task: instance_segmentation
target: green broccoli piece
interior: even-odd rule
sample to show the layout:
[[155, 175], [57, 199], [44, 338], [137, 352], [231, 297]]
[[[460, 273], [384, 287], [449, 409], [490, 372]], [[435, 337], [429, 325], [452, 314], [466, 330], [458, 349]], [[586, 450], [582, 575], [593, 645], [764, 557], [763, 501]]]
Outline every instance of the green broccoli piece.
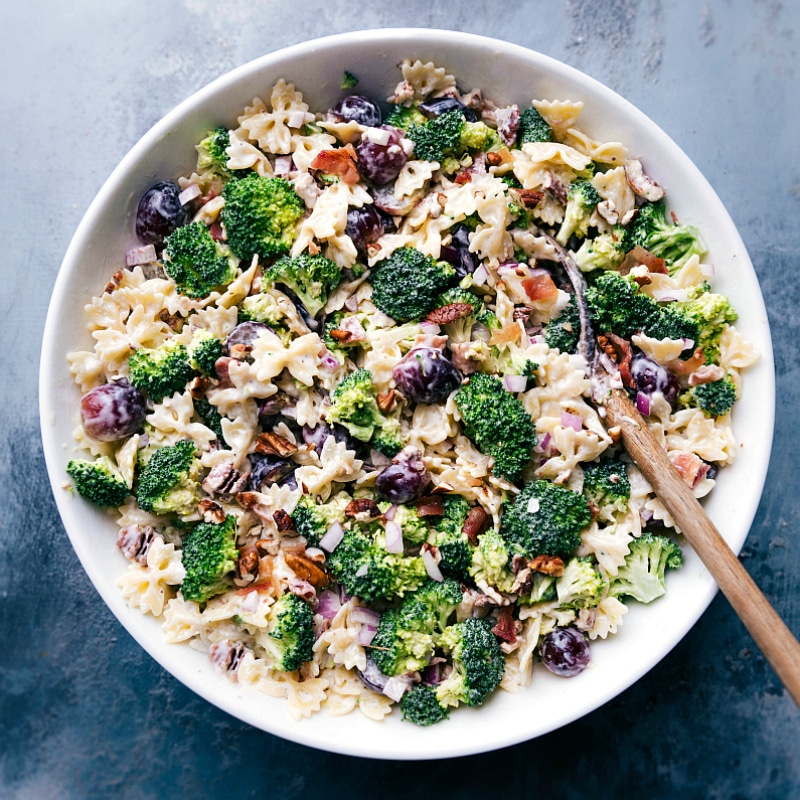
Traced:
[[256, 254], [263, 259], [287, 254], [296, 237], [296, 225], [304, 214], [305, 206], [288, 181], [279, 177], [264, 177], [253, 173], [239, 180], [230, 181], [225, 185], [222, 195], [225, 201], [221, 214], [221, 220], [227, 233], [229, 246], [235, 255], [249, 263]]
[[407, 107], [400, 105], [395, 105], [385, 120], [385, 124], [406, 131], [415, 125], [423, 125], [427, 123], [427, 118], [420, 112], [416, 106], [411, 106]]
[[161, 447], [148, 454], [146, 462], [139, 472], [135, 495], [139, 505], [143, 510], [157, 514], [188, 514], [195, 510], [199, 500], [198, 483], [201, 466], [194, 443], [186, 439], [173, 444]]
[[370, 441], [370, 446], [388, 458], [392, 458], [400, 452], [405, 445], [406, 440], [401, 431], [401, 426], [399, 418], [400, 410], [398, 409], [395, 415], [389, 416], [384, 416], [384, 420], [380, 427], [376, 429]]
[[557, 317], [548, 322], [544, 334], [545, 342], [550, 348], [557, 349], [563, 353], [573, 353], [577, 352], [581, 332], [580, 313], [575, 294], [571, 295], [568, 303]]
[[348, 71], [346, 69], [343, 74], [343, 78], [339, 88], [344, 89], [349, 89], [354, 88], [358, 85], [359, 81], [357, 77]]
[[346, 427], [353, 437], [365, 443], [370, 440], [375, 432], [387, 424], [387, 419], [379, 409], [373, 389], [372, 376], [369, 370], [361, 368], [350, 373], [335, 387], [330, 397], [331, 405], [326, 414], [326, 420], [329, 424], [338, 423]]
[[392, 521], [401, 526], [404, 540], [405, 539], [413, 544], [421, 544], [427, 540], [429, 533], [429, 528], [424, 518], [419, 516], [416, 508], [405, 505], [397, 505]]
[[606, 586], [605, 580], [589, 559], [575, 557], [569, 560], [565, 565], [563, 574], [557, 578], [555, 585], [559, 608], [579, 609], [595, 607], [602, 598], [602, 593]]
[[722, 417], [730, 412], [737, 398], [735, 385], [729, 376], [706, 384], [695, 386], [682, 394], [680, 400], [681, 405], [689, 407], [695, 406], [700, 408], [707, 417]]
[[174, 393], [183, 391], [187, 383], [194, 375], [187, 348], [173, 339], [169, 339], [155, 349], [141, 348], [131, 355], [128, 362], [130, 383], [147, 394], [154, 403], [159, 403], [167, 396], [171, 397]]
[[510, 568], [511, 554], [508, 543], [494, 528], [490, 528], [478, 538], [478, 546], [472, 551], [472, 562], [468, 571], [476, 582], [483, 581], [496, 588], [501, 592], [512, 593], [515, 577]]
[[525, 485], [513, 504], [505, 508], [501, 523], [501, 534], [513, 550], [528, 558], [540, 555], [568, 556], [581, 542], [581, 530], [591, 523], [592, 516], [586, 497], [565, 487], [543, 480], [536, 480]]
[[520, 118], [517, 138], [519, 147], [526, 143], [548, 142], [553, 140], [553, 131], [551, 127], [544, 119], [536, 108], [532, 107], [527, 109], [520, 114]]
[[455, 280], [456, 274], [452, 266], [424, 255], [413, 247], [406, 246], [396, 250], [387, 258], [380, 261], [373, 267], [370, 279], [373, 288], [372, 301], [380, 310], [396, 320], [407, 320], [419, 318], [436, 307], [437, 299], [441, 292]]
[[263, 274], [263, 286], [270, 286], [280, 284], [293, 292], [302, 303], [312, 317], [317, 315], [322, 310], [330, 295], [340, 282], [342, 277], [341, 271], [336, 263], [320, 254], [314, 256], [304, 253], [294, 258], [282, 257]]
[[185, 571], [185, 577], [181, 585], [181, 592], [184, 599], [203, 605], [211, 598], [228, 590], [230, 586], [225, 580], [225, 576], [234, 570], [238, 556], [236, 544], [237, 527], [235, 517], [229, 514], [221, 524], [201, 523], [195, 526], [189, 535], [184, 538], [181, 550], [181, 558]]
[[559, 243], [566, 246], [571, 236], [582, 238], [587, 236], [591, 215], [597, 205], [602, 199], [592, 183], [578, 180], [569, 185], [567, 197], [567, 203], [564, 218], [556, 238]]
[[216, 436], [218, 445], [224, 449], [231, 449], [224, 438], [221, 422], [222, 416], [216, 407], [211, 404], [205, 396], [193, 400], [194, 410], [204, 425], [210, 429]]
[[474, 151], [488, 152], [500, 149], [503, 145], [498, 133], [483, 122], [479, 121], [474, 122], [466, 121], [459, 144], [459, 151], [476, 150]]
[[523, 471], [530, 461], [533, 449], [537, 442], [534, 423], [522, 404], [516, 397], [506, 391], [501, 380], [496, 376], [477, 372], [453, 395], [464, 424], [465, 433], [480, 450], [494, 458], [493, 473], [510, 481], [519, 480]]
[[441, 162], [448, 156], [454, 156], [458, 150], [466, 126], [466, 122], [462, 111], [455, 109], [423, 123], [413, 125], [407, 130], [408, 138], [414, 142], [415, 148], [415, 157], [422, 160]]
[[194, 333], [188, 349], [189, 363], [193, 369], [207, 376], [216, 377], [216, 361], [223, 356], [223, 342], [205, 329], [198, 329]]
[[317, 547], [320, 540], [326, 533], [329, 527], [336, 522], [343, 523], [346, 518], [344, 512], [344, 505], [334, 500], [324, 504], [317, 504], [313, 496], [304, 494], [300, 498], [291, 516], [296, 529], [307, 541], [310, 546]]
[[439, 645], [450, 652], [453, 664], [453, 671], [436, 689], [436, 699], [442, 707], [455, 706], [462, 702], [471, 707], [481, 705], [500, 683], [504, 674], [505, 659], [497, 639], [492, 632], [492, 623], [484, 619], [470, 618], [447, 628], [439, 639]]
[[313, 625], [313, 613], [309, 605], [295, 594], [287, 593], [280, 597], [270, 609], [267, 620], [268, 624], [266, 637], [260, 637], [259, 641], [271, 657], [273, 669], [289, 672], [297, 670], [306, 662], [312, 660], [315, 637]]
[[487, 309], [483, 301], [472, 292], [467, 289], [457, 286], [448, 289], [439, 296], [434, 307], [437, 308], [456, 303], [472, 306], [472, 313], [466, 316], [444, 325], [444, 329], [451, 343], [463, 343], [471, 340], [473, 327], [477, 324], [483, 324], [493, 330], [497, 321], [496, 314]]
[[[238, 322], [252, 321], [262, 323], [272, 327], [281, 326], [284, 316], [277, 299], [265, 291], [256, 294], [247, 296], [239, 305], [238, 316]], [[262, 288], [266, 290], [266, 286], [262, 284]]]
[[531, 582], [531, 592], [523, 599], [527, 603], [549, 602], [556, 599], [556, 577], [539, 572], [533, 572]]
[[464, 523], [471, 509], [469, 502], [462, 495], [443, 495], [443, 516], [433, 518], [436, 530], [430, 542], [437, 548], [440, 558], [438, 565], [443, 575], [460, 580], [466, 580], [473, 557], [473, 548], [463, 530]]
[[696, 227], [688, 225], [681, 226], [667, 219], [667, 210], [664, 201], [653, 203], [646, 203], [640, 207], [638, 213], [629, 227], [626, 238], [626, 250], [631, 250], [638, 245], [665, 261], [671, 273], [683, 266], [692, 255], [702, 256], [706, 251]]
[[165, 239], [164, 261], [163, 266], [168, 276], [174, 281], [179, 292], [189, 297], [196, 298], [204, 297], [214, 290], [230, 283], [236, 276], [238, 264], [225, 247], [214, 240], [205, 224], [201, 222], [194, 222], [178, 228]]
[[626, 231], [619, 227], [610, 232], [602, 233], [591, 239], [586, 239], [575, 253], [575, 261], [581, 272], [589, 272], [599, 269], [606, 270], [615, 269], [620, 266], [625, 256]]
[[718, 364], [720, 342], [723, 331], [726, 325], [734, 322], [738, 319], [738, 315], [729, 300], [724, 295], [708, 292], [703, 292], [691, 300], [675, 303], [681, 312], [696, 323], [699, 330], [699, 334], [695, 344], [703, 349], [707, 363]]
[[631, 488], [625, 464], [618, 460], [611, 459], [604, 461], [594, 462], [583, 465], [584, 483], [583, 491], [587, 498], [601, 509], [606, 510], [612, 514], [621, 513], [627, 509], [627, 504], [630, 497]]
[[609, 595], [617, 597], [624, 596], [631, 597], [643, 603], [648, 603], [664, 594], [666, 590], [665, 583], [665, 572], [667, 568], [677, 569], [682, 566], [682, 551], [676, 543], [666, 536], [644, 532], [639, 538], [632, 541], [629, 546], [629, 552], [625, 559], [625, 564], [619, 568], [617, 575], [612, 579], [609, 590]]
[[369, 602], [379, 598], [391, 599], [417, 589], [428, 577], [423, 560], [419, 557], [407, 557], [401, 554], [388, 553], [385, 546], [385, 535], [379, 529], [374, 536], [359, 530], [348, 530], [339, 544], [328, 557], [328, 569], [337, 581], [344, 586], [349, 595], [358, 596]]
[[421, 726], [428, 726], [449, 718], [449, 709], [440, 706], [436, 696], [436, 688], [423, 684], [418, 684], [404, 694], [400, 702], [402, 720]]
[[66, 469], [67, 474], [71, 477], [80, 496], [101, 507], [119, 507], [131, 492], [118, 468], [109, 456], [102, 456], [94, 461], [79, 459], [74, 459], [69, 462]]
[[230, 175], [227, 163], [229, 159], [227, 149], [230, 145], [230, 131], [223, 127], [218, 127], [207, 135], [196, 147], [198, 153], [197, 168], [198, 172], [210, 170], [224, 176]]

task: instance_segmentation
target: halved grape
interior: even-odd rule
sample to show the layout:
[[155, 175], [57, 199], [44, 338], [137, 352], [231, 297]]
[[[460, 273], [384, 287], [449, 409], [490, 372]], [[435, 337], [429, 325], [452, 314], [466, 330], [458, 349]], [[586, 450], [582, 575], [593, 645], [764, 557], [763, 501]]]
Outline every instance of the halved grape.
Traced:
[[345, 121], [351, 120], [368, 127], [379, 127], [382, 123], [382, 116], [381, 111], [377, 104], [369, 98], [362, 95], [351, 95], [344, 98], [333, 108], [331, 113]]
[[175, 229], [185, 224], [188, 220], [188, 210], [179, 202], [180, 187], [171, 182], [160, 182], [146, 191], [138, 203], [135, 225], [137, 237], [145, 244], [162, 245], [166, 237], [170, 235]]
[[393, 377], [398, 388], [406, 397], [418, 403], [431, 404], [444, 401], [451, 393], [460, 387], [462, 380], [461, 374], [451, 361], [438, 349], [430, 347], [420, 347], [411, 350], [393, 369]]
[[351, 239], [357, 250], [362, 257], [367, 257], [367, 245], [376, 242], [384, 233], [384, 222], [381, 215], [373, 204], [357, 207], [351, 207], [348, 211], [345, 232]]
[[376, 479], [375, 486], [380, 499], [397, 504], [406, 503], [419, 498], [423, 495], [430, 481], [430, 477], [424, 463], [417, 457], [397, 461], [383, 469]]
[[466, 120], [470, 122], [477, 122], [477, 117], [473, 111], [454, 97], [441, 97], [421, 103], [418, 107], [419, 111], [425, 116], [430, 119], [440, 116], [445, 113], [455, 110], [461, 110]]
[[640, 353], [633, 357], [630, 366], [630, 373], [637, 390], [650, 397], [655, 392], [660, 391], [670, 405], [674, 405], [680, 391], [680, 385], [677, 377], [665, 367], [647, 356]]
[[84, 429], [90, 437], [99, 441], [116, 441], [131, 435], [140, 429], [146, 417], [146, 402], [142, 393], [124, 378], [95, 388], [86, 393], [81, 400], [81, 417]]
[[590, 647], [583, 634], [575, 628], [556, 628], [543, 637], [540, 650], [542, 661], [546, 668], [555, 674], [565, 677], [572, 677], [583, 671], [591, 661]]
[[387, 144], [380, 144], [368, 138], [362, 138], [356, 148], [358, 160], [358, 171], [363, 179], [375, 185], [382, 185], [388, 183], [396, 178], [408, 159], [406, 152], [403, 147], [401, 134], [397, 129], [383, 125], [381, 129], [389, 133]]

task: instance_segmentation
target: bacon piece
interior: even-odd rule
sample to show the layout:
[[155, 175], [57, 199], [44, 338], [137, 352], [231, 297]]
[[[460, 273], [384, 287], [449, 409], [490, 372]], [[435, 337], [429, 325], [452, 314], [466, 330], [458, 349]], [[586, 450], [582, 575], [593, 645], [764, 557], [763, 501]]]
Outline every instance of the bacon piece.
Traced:
[[633, 268], [640, 265], [646, 266], [649, 272], [656, 274], [668, 274], [665, 260], [654, 255], [640, 245], [636, 245], [631, 251], [627, 253], [619, 269], [620, 274], [624, 276], [628, 275]]
[[552, 300], [558, 296], [558, 289], [554, 282], [550, 273], [545, 270], [533, 270], [530, 275], [521, 282], [522, 288], [527, 296], [532, 302]]
[[671, 461], [684, 481], [690, 488], [694, 489], [697, 485], [705, 476], [709, 469], [709, 465], [704, 462], [696, 455], [692, 453], [682, 452], [674, 452], [669, 455]]
[[516, 633], [511, 606], [504, 606], [499, 610], [497, 623], [492, 629], [493, 634], [504, 641], [512, 644], [516, 642]]
[[697, 347], [692, 356], [687, 360], [676, 359], [664, 365], [674, 374], [678, 376], [685, 376], [690, 375], [700, 369], [705, 363], [705, 355], [701, 347]]
[[466, 518], [462, 527], [462, 531], [467, 537], [471, 544], [477, 545], [478, 537], [488, 528], [489, 517], [483, 508], [476, 506], [471, 509]]
[[351, 143], [344, 146], [345, 147], [329, 150], [323, 150], [315, 157], [310, 166], [312, 169], [319, 170], [324, 173], [339, 176], [343, 182], [349, 185], [356, 185], [360, 179], [356, 164], [357, 158], [355, 150]]
[[417, 512], [420, 517], [441, 516], [444, 514], [442, 496], [426, 496], [419, 499], [416, 503], [416, 508]]

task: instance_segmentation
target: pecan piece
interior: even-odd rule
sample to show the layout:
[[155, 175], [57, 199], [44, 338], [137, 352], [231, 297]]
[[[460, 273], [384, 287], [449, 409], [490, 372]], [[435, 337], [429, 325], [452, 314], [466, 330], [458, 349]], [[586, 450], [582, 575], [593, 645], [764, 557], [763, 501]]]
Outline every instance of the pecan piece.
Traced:
[[288, 567], [293, 570], [297, 577], [318, 589], [327, 585], [329, 580], [326, 572], [315, 562], [303, 554], [288, 553], [284, 553], [285, 560]]
[[213, 467], [201, 484], [203, 488], [208, 494], [226, 495], [230, 496], [242, 491], [247, 484], [250, 476], [249, 471], [242, 474], [233, 466], [233, 462], [226, 462]]
[[196, 400], [203, 397], [210, 386], [210, 382], [208, 378], [197, 376], [188, 384], [188, 387], [191, 397]]
[[252, 350], [252, 345], [243, 342], [239, 342], [232, 345], [228, 348], [230, 357], [239, 361], [245, 360]]
[[549, 575], [558, 577], [563, 575], [564, 567], [563, 559], [559, 557], [550, 555], [538, 555], [528, 562], [528, 566], [534, 571]]
[[452, 303], [433, 310], [425, 317], [425, 321], [437, 324], [446, 324], [468, 316], [472, 314], [474, 310], [471, 304], [467, 303]]
[[495, 152], [489, 152], [486, 156], [487, 163], [491, 166], [499, 166], [502, 162], [502, 157], [499, 153]]
[[544, 192], [540, 190], [522, 189], [519, 192], [519, 198], [522, 205], [527, 209], [533, 208], [540, 203], [544, 196]]
[[441, 516], [444, 514], [442, 496], [425, 496], [416, 501], [416, 508], [418, 516], [422, 517], [435, 516]]
[[486, 512], [481, 507], [477, 506], [470, 510], [463, 524], [462, 530], [472, 544], [476, 546], [478, 536], [484, 532], [488, 524], [489, 518]]
[[147, 566], [147, 554], [155, 539], [155, 532], [152, 526], [146, 526], [140, 527], [137, 523], [120, 529], [116, 545], [128, 559], [136, 562], [143, 566]]
[[379, 409], [384, 413], [387, 413], [394, 409], [396, 402], [396, 393], [394, 389], [390, 389], [385, 392], [379, 393], [376, 398]]
[[276, 455], [284, 458], [292, 455], [298, 451], [297, 446], [287, 439], [273, 432], [265, 432], [258, 435], [256, 442], [255, 449], [257, 453], [268, 455]]
[[248, 650], [242, 642], [235, 642], [228, 640], [223, 640], [218, 642], [214, 642], [209, 649], [208, 655], [209, 659], [216, 669], [223, 673], [229, 673], [229, 677], [233, 680], [236, 680], [236, 674], [241, 661]]
[[372, 518], [380, 516], [381, 512], [377, 504], [374, 500], [367, 498], [358, 498], [351, 501], [345, 508], [345, 515], [353, 518], [361, 516]]
[[234, 577], [234, 582], [236, 586], [243, 588], [255, 583], [259, 575], [260, 565], [260, 559], [257, 549], [253, 546], [247, 546], [240, 551], [240, 555], [236, 562]]
[[332, 338], [339, 342], [343, 344], [348, 344], [353, 340], [354, 336], [353, 332], [346, 330], [336, 328], [329, 331]]
[[284, 509], [278, 509], [273, 514], [277, 530], [280, 532], [296, 531], [294, 522], [289, 514]]
[[205, 522], [213, 524], [222, 524], [225, 520], [225, 513], [222, 507], [214, 501], [209, 499], [201, 499], [198, 505], [198, 509], [202, 515]]

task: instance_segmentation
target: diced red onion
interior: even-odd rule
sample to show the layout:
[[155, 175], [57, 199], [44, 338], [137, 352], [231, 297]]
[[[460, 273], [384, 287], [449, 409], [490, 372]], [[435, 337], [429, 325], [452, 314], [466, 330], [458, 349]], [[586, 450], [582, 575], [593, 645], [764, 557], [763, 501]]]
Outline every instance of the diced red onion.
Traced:
[[476, 269], [473, 274], [473, 283], [476, 285], [481, 286], [485, 284], [489, 276], [488, 272], [486, 268], [482, 263]]
[[385, 521], [389, 521], [393, 520], [397, 510], [397, 505], [391, 505], [383, 514]]
[[637, 409], [643, 416], [650, 416], [650, 400], [649, 396], [642, 392], [637, 392], [636, 405]]
[[551, 439], [551, 433], [547, 432], [541, 441], [539, 446], [543, 452], [547, 452]]
[[381, 617], [380, 613], [372, 609], [362, 606], [355, 606], [350, 612], [349, 617], [351, 621], [375, 628], [379, 625]]
[[281, 156], [276, 158], [274, 166], [274, 171], [277, 176], [284, 176], [289, 174], [292, 170], [292, 160], [291, 156]]
[[338, 369], [342, 364], [331, 354], [329, 350], [325, 349], [320, 357], [320, 359], [323, 365], [324, 366], [330, 369]]
[[688, 291], [685, 289], [674, 289], [667, 289], [655, 290], [652, 292], [654, 299], [661, 302], [666, 301], [680, 301], [682, 302], [688, 300]]
[[441, 681], [441, 664], [437, 663], [435, 664], [431, 663], [422, 670], [421, 677], [423, 683], [429, 685], [438, 685]]
[[387, 552], [394, 553], [404, 553], [402, 533], [402, 529], [400, 525], [392, 521], [387, 521], [385, 527], [386, 534], [385, 539], [385, 545]]
[[511, 261], [503, 263], [497, 268], [498, 274], [516, 270], [519, 266], [519, 263], [515, 261]]
[[561, 417], [561, 428], [571, 428], [576, 431], [581, 431], [583, 423], [582, 417], [566, 412], [562, 412]]
[[370, 449], [370, 463], [375, 467], [387, 466], [392, 463], [390, 458], [382, 454], [378, 450]]
[[430, 549], [422, 549], [421, 556], [428, 574], [431, 579], [438, 582], [442, 582], [444, 578], [439, 568], [433, 553]]
[[301, 110], [296, 110], [289, 113], [287, 119], [288, 128], [300, 128], [305, 125], [306, 117], [306, 113]]
[[395, 702], [400, 702], [403, 696], [410, 688], [410, 682], [405, 677], [394, 676], [389, 679], [383, 689], [383, 693]]
[[369, 645], [375, 636], [377, 630], [371, 626], [362, 625], [356, 637], [358, 643], [364, 646]]
[[337, 594], [330, 590], [326, 589], [321, 592], [318, 597], [317, 613], [329, 620], [334, 618], [341, 608], [342, 602]]
[[694, 340], [689, 338], [683, 337], [682, 342], [683, 340], [684, 350], [689, 349], [693, 349], [695, 344]]
[[178, 195], [178, 200], [182, 207], [190, 202], [203, 194], [200, 188], [197, 184], [190, 184]]
[[320, 539], [319, 546], [324, 550], [330, 553], [334, 551], [344, 536], [344, 529], [341, 523], [336, 520], [328, 529], [325, 535]]
[[538, 344], [542, 342], [544, 338], [540, 335], [532, 335], [529, 340], [531, 344]]
[[156, 261], [157, 257], [154, 245], [150, 244], [148, 245], [134, 248], [126, 252], [126, 265], [129, 267], [151, 263]]
[[517, 393], [524, 392], [527, 386], [528, 377], [521, 375], [506, 375], [504, 378], [504, 385], [507, 390], [512, 393]]

